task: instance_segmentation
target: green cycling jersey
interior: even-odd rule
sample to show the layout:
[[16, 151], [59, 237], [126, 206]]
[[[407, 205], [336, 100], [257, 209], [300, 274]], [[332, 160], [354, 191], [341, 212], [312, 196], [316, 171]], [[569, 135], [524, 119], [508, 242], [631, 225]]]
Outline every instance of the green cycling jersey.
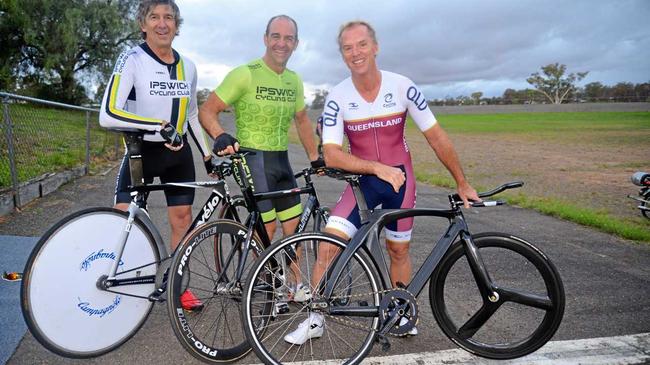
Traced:
[[241, 146], [266, 151], [285, 151], [288, 147], [288, 129], [296, 113], [301, 111], [305, 108], [303, 87], [302, 79], [293, 71], [286, 69], [279, 75], [267, 66], [261, 58], [232, 70], [215, 90], [216, 95], [225, 103], [234, 107], [236, 116], [237, 138]]

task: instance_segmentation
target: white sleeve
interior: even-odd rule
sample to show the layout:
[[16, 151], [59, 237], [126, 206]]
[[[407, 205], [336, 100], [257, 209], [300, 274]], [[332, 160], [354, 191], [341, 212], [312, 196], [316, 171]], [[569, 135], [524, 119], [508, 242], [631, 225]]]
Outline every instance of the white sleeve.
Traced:
[[135, 83], [135, 75], [136, 69], [132, 51], [125, 51], [119, 56], [115, 67], [105, 91], [100, 111], [99, 120], [101, 126], [109, 128], [112, 127], [133, 128], [154, 131], [159, 131], [162, 121], [154, 118], [149, 118], [131, 113], [125, 110], [127, 99]]
[[428, 106], [427, 100], [424, 95], [414, 83], [409, 78], [404, 78], [404, 81], [402, 89], [404, 100], [409, 114], [420, 130], [423, 132], [434, 126], [438, 122]]
[[323, 145], [328, 144], [335, 144], [341, 146], [343, 145], [344, 133], [343, 111], [340, 106], [342, 103], [337, 100], [335, 91], [327, 95], [328, 96], [326, 100], [322, 116], [323, 118], [323, 132], [322, 130]]
[[199, 149], [203, 157], [211, 155], [208, 145], [207, 137], [198, 119], [198, 110], [196, 86], [197, 84], [197, 74], [195, 68], [194, 76], [192, 81], [190, 105], [188, 117], [189, 121], [189, 127], [188, 131]]

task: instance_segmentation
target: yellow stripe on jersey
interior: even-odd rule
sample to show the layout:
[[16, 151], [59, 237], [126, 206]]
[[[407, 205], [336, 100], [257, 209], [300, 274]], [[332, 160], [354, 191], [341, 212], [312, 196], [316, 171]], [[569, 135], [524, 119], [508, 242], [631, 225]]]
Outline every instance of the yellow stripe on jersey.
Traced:
[[109, 83], [111, 89], [109, 92], [109, 99], [108, 103], [110, 115], [111, 114], [119, 119], [125, 119], [130, 122], [139, 123], [143, 123], [160, 124], [161, 120], [150, 118], [143, 117], [123, 110], [116, 107], [117, 97], [117, 93], [119, 88], [120, 80], [120, 74], [114, 74], [112, 82]]
[[[184, 127], [187, 117], [188, 106], [190, 101], [190, 97], [181, 97], [180, 101], [177, 124], [176, 125], [177, 130], [180, 134], [185, 132]], [[181, 81], [185, 81], [184, 63], [182, 57], [177, 64], [177, 68], [176, 72], [177, 76], [177, 79]]]

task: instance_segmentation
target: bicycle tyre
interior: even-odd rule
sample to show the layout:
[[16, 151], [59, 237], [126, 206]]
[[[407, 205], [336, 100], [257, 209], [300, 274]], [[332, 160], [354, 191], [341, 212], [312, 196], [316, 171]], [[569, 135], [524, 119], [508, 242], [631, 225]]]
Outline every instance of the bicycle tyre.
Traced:
[[645, 191], [644, 191], [640, 194], [645, 201], [641, 203], [641, 207], [645, 209], [641, 209], [641, 212], [644, 217], [650, 219], [650, 211], [646, 209], [650, 208], [650, 207], [646, 201], [650, 201], [650, 188], [645, 188]]
[[[232, 362], [244, 356], [251, 350], [243, 333], [241, 324], [237, 321], [233, 321], [229, 311], [233, 310], [239, 316], [241, 293], [225, 290], [226, 284], [231, 283], [235, 268], [241, 256], [240, 246], [248, 231], [246, 227], [232, 220], [215, 220], [197, 228], [187, 235], [173, 259], [167, 287], [168, 299], [168, 308], [174, 333], [185, 349], [196, 358], [205, 362], [214, 363]], [[203, 309], [199, 312], [194, 312], [183, 309], [179, 298], [186, 288], [192, 291], [198, 299], [203, 302]], [[219, 266], [219, 260], [212, 259], [220, 255], [214, 250], [223, 247], [213, 243], [217, 241], [233, 241], [229, 250], [235, 250], [231, 262], [225, 266]], [[252, 242], [255, 246], [247, 257], [247, 268], [252, 265], [255, 257], [260, 254], [263, 248], [258, 237], [254, 236]], [[233, 270], [232, 274], [223, 272]], [[222, 236], [218, 240], [215, 236]], [[230, 236], [227, 240], [224, 236]]]
[[[565, 298], [563, 285], [559, 274], [550, 260], [538, 249], [521, 238], [499, 233], [486, 233], [473, 236], [474, 242], [486, 267], [498, 295], [496, 299], [481, 298], [465, 255], [465, 247], [461, 241], [457, 241], [443, 258], [430, 279], [429, 297], [434, 317], [447, 337], [460, 347], [476, 355], [493, 359], [512, 359], [532, 353], [550, 340], [560, 325], [564, 312]], [[518, 330], [526, 334], [515, 339], [504, 338]], [[465, 283], [473, 290], [463, 291]], [[522, 316], [522, 320], [512, 320], [513, 316]], [[516, 292], [523, 295], [515, 297]]]
[[[98, 289], [97, 280], [102, 275], [107, 275], [115, 258], [115, 248], [107, 245], [108, 238], [115, 236], [116, 242], [126, 225], [128, 213], [111, 208], [90, 208], [69, 215], [50, 228], [39, 240], [29, 257], [25, 267], [21, 290], [21, 304], [23, 316], [30, 331], [38, 341], [49, 350], [59, 355], [71, 358], [89, 358], [102, 355], [120, 346], [133, 336], [145, 322], [154, 303], [146, 299], [132, 297], [121, 293], [146, 296], [154, 291], [154, 284], [129, 285], [114, 288], [119, 294]], [[160, 259], [154, 238], [151, 233], [137, 218], [133, 223], [117, 275], [132, 268], [151, 263], [135, 272], [138, 276], [155, 275]]]
[[[341, 359], [347, 364], [358, 364], [372, 349], [379, 326], [379, 317], [368, 317], [360, 320], [354, 317], [331, 316], [324, 312], [323, 334], [320, 340], [309, 340], [302, 345], [292, 345], [283, 341], [283, 336], [302, 321], [302, 317], [310, 313], [309, 304], [314, 298], [319, 299], [319, 291], [311, 287], [311, 292], [314, 296], [304, 303], [288, 302], [288, 311], [284, 312], [272, 311], [281, 300], [281, 294], [287, 285], [286, 280], [286, 273], [280, 273], [278, 262], [282, 261], [282, 257], [288, 258], [287, 250], [297, 250], [303, 245], [303, 257], [316, 257], [308, 251], [312, 241], [317, 240], [320, 244], [329, 243], [343, 250], [347, 246], [347, 242], [335, 236], [320, 232], [308, 232], [289, 236], [277, 242], [267, 249], [250, 270], [244, 289], [242, 320], [249, 343], [260, 360], [267, 364], [279, 364], [286, 361], [307, 361], [333, 359]], [[350, 262], [351, 270], [355, 276], [354, 286], [358, 289], [365, 284], [369, 287], [355, 292], [355, 299], [359, 306], [379, 306], [382, 283], [373, 262], [367, 254], [364, 247], [355, 254]], [[307, 259], [292, 262], [300, 266], [303, 274], [309, 283], [312, 267]], [[361, 332], [357, 342], [353, 343], [349, 336]], [[335, 351], [354, 351], [343, 356]], [[330, 299], [330, 306], [337, 306], [336, 300]], [[342, 341], [338, 346], [331, 343], [338, 340]], [[348, 336], [345, 340], [340, 336]]]
[[[234, 221], [244, 225], [246, 224], [249, 213], [244, 197], [240, 195], [232, 197], [229, 202], [224, 203], [221, 208], [217, 217], [217, 219], [225, 219]], [[224, 240], [221, 235], [215, 235], [213, 240], [214, 246], [214, 251], [217, 255], [215, 257], [215, 263], [217, 271], [221, 271], [224, 265], [225, 258], [224, 253], [229, 251], [236, 243], [231, 240]]]

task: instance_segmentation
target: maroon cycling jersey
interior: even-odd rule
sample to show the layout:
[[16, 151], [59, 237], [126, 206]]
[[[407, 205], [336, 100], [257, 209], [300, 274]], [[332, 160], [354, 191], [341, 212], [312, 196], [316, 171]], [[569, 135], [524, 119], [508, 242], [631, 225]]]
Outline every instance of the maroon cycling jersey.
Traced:
[[[437, 121], [429, 108], [423, 95], [411, 80], [403, 76], [385, 71], [381, 71], [382, 78], [379, 93], [374, 101], [368, 102], [359, 94], [350, 77], [332, 89], [328, 96], [323, 113], [323, 144], [334, 144], [342, 146], [344, 135], [348, 137], [350, 153], [360, 158], [402, 168], [406, 175], [406, 181], [398, 193], [394, 193], [390, 184], [373, 177], [363, 177], [361, 188], [370, 208], [380, 205], [384, 208], [414, 208], [416, 199], [415, 180], [409, 150], [404, 136], [404, 132], [407, 115], [410, 115], [420, 130], [424, 132], [435, 125]], [[355, 234], [360, 225], [355, 197], [348, 185], [333, 211], [327, 227], [336, 229], [351, 237]], [[405, 218], [386, 226], [386, 237], [394, 242], [409, 241], [413, 222], [413, 218]]]
[[374, 101], [368, 102], [359, 94], [354, 85], [351, 78], [347, 78], [332, 89], [328, 96], [323, 113], [323, 144], [333, 143], [342, 146], [344, 133], [348, 137], [351, 154], [366, 160], [378, 161], [391, 166], [410, 164], [410, 154], [404, 136], [404, 131], [407, 115], [411, 116], [421, 131], [425, 131], [433, 126], [437, 121], [428, 107], [425, 97], [410, 79], [391, 72], [381, 71], [382, 78], [379, 93]]

